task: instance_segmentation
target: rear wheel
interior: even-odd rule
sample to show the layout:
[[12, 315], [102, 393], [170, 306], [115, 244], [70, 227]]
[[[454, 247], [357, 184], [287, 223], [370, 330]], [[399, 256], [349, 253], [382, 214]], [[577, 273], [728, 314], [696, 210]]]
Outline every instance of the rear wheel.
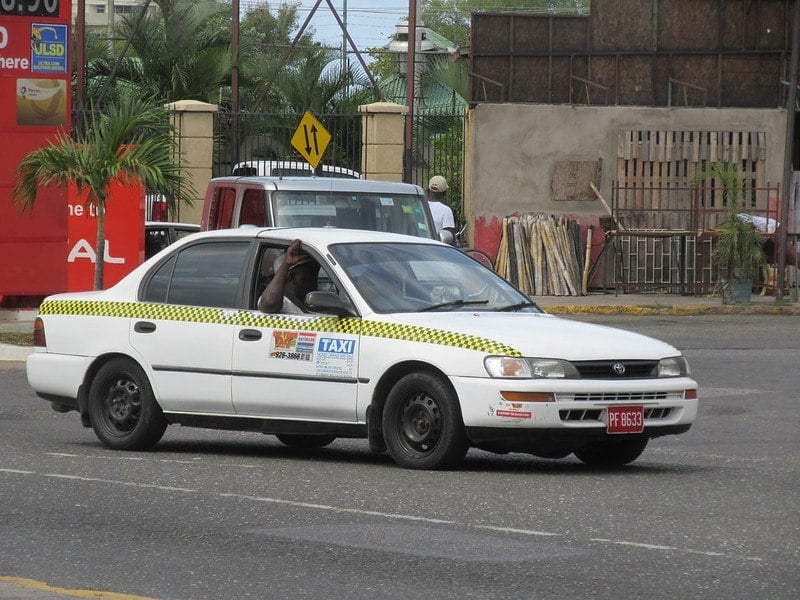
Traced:
[[335, 436], [329, 435], [299, 434], [276, 434], [277, 439], [287, 446], [295, 448], [310, 449], [317, 449], [327, 446], [335, 440]]
[[468, 446], [457, 398], [450, 385], [440, 377], [428, 372], [417, 372], [405, 376], [396, 383], [389, 393], [383, 412], [382, 427], [388, 453], [402, 467], [414, 469], [438, 469], [452, 467], [461, 462], [466, 453]]
[[621, 440], [593, 442], [574, 452], [577, 458], [589, 466], [621, 466], [634, 461], [642, 454], [648, 443], [648, 438], [638, 438], [631, 440]]
[[143, 450], [151, 448], [160, 440], [167, 426], [167, 422], [155, 399], [147, 377], [139, 365], [130, 359], [116, 358], [101, 367], [91, 383], [88, 402], [88, 409], [92, 426], [99, 440], [107, 447], [119, 450]]

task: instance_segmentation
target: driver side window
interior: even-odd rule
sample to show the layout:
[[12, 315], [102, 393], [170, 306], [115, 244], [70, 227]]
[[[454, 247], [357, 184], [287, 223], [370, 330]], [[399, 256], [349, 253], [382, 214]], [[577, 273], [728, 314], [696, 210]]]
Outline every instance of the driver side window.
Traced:
[[[259, 299], [273, 278], [277, 259], [281, 257], [286, 250], [286, 246], [264, 245], [260, 250], [259, 257], [256, 263], [258, 269], [253, 279], [254, 283], [252, 293], [252, 298], [250, 304], [252, 309], [257, 310]], [[325, 267], [320, 265], [317, 275], [316, 286], [308, 291], [322, 291], [334, 293], [347, 303], [350, 303], [349, 298], [345, 292], [339, 289], [335, 281]], [[316, 258], [314, 263], [319, 264]]]

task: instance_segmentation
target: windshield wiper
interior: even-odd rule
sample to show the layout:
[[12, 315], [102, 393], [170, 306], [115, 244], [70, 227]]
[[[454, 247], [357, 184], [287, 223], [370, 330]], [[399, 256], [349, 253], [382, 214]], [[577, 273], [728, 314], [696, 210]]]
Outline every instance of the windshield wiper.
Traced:
[[539, 308], [537, 304], [529, 301], [524, 301], [526, 302], [522, 302], [494, 309], [499, 312], [506, 311], [516, 311], [521, 309], [530, 307]]
[[441, 308], [452, 308], [471, 305], [484, 305], [488, 304], [488, 300], [473, 300], [469, 301], [459, 300], [451, 301], [419, 308], [416, 312], [422, 312], [440, 309]]

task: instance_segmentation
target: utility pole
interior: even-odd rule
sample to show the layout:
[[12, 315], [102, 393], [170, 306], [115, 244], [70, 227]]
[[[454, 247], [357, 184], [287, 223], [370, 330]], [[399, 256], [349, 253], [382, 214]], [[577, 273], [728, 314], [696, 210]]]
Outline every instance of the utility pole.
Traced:
[[788, 97], [786, 109], [787, 110], [784, 159], [783, 199], [779, 221], [781, 225], [778, 229], [778, 241], [777, 245], [778, 257], [776, 283], [776, 301], [782, 301], [785, 282], [787, 239], [787, 230], [789, 226], [789, 204], [792, 197], [794, 140], [795, 119], [798, 78], [798, 65], [800, 53], [800, 0], [795, 0], [794, 7], [794, 24], [792, 39]]
[[233, 0], [232, 5], [233, 18], [232, 27], [232, 45], [231, 49], [232, 53], [231, 80], [231, 111], [232, 165], [236, 165], [239, 161], [239, 61], [240, 57], [239, 53], [240, 31], [240, 4], [239, 0]]
[[347, 48], [347, 33], [348, 11], [347, 0], [343, 0], [342, 19], [343, 24], [342, 39], [342, 45], [341, 49], [342, 55], [341, 59], [342, 63], [341, 68], [343, 76], [348, 71]]
[[407, 112], [405, 124], [404, 147], [404, 180], [409, 183], [413, 182], [413, 126], [415, 111], [416, 79], [416, 66], [417, 31], [417, 0], [409, 0], [408, 31], [406, 81], [406, 92]]
[[78, 117], [73, 124], [73, 129], [78, 133], [83, 133], [83, 126], [85, 98], [85, 0], [77, 0], [76, 28], [77, 32], [76, 47], [76, 106], [78, 113]]

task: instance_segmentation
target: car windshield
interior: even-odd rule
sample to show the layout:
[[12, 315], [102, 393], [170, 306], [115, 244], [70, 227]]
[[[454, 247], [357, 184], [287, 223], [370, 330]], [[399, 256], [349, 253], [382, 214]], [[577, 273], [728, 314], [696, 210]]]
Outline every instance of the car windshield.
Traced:
[[451, 246], [405, 243], [343, 243], [330, 246], [330, 252], [352, 281], [361, 295], [374, 311], [382, 313], [437, 311], [540, 311], [528, 298], [491, 270]]
[[281, 227], [331, 227], [393, 232], [427, 238], [433, 237], [430, 225], [427, 220], [424, 206], [425, 198], [416, 195], [339, 192], [281, 191], [272, 194], [273, 210], [275, 225]]

